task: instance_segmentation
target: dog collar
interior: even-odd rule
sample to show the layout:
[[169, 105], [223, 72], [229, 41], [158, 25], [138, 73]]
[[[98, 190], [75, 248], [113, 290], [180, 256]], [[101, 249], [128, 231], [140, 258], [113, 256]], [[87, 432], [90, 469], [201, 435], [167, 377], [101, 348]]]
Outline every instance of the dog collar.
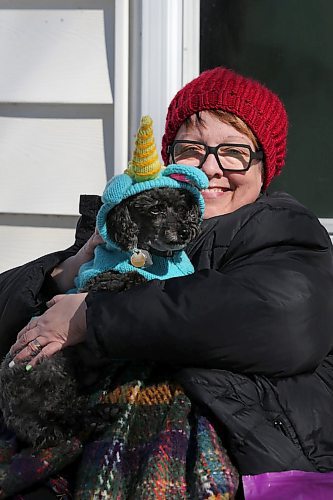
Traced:
[[149, 253], [154, 255], [164, 257], [169, 258], [173, 257], [174, 254], [183, 250], [171, 250], [161, 251], [151, 248], [149, 249]]

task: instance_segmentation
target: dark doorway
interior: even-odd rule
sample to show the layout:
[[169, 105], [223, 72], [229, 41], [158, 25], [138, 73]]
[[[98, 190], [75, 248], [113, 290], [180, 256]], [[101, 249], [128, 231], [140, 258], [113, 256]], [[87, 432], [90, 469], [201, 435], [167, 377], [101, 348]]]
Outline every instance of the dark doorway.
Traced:
[[316, 213], [320, 217], [333, 217], [333, 54], [333, 3], [325, 0], [219, 0], [201, 0], [201, 13], [200, 66], [201, 71], [219, 65], [223, 65], [257, 79], [279, 94], [286, 106], [290, 121], [287, 164], [281, 176], [272, 183], [270, 190], [285, 190], [292, 194]]

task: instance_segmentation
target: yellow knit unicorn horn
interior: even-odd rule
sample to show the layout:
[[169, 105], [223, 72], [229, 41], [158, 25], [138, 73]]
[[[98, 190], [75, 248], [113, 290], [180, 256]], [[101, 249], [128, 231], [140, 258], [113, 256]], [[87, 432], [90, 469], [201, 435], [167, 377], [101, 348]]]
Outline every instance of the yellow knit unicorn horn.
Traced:
[[140, 127], [136, 136], [135, 147], [132, 158], [129, 162], [128, 167], [125, 172], [127, 174], [134, 178], [136, 182], [146, 181], [158, 177], [162, 166], [159, 160], [152, 128], [153, 121], [150, 116], [144, 116], [141, 118]]

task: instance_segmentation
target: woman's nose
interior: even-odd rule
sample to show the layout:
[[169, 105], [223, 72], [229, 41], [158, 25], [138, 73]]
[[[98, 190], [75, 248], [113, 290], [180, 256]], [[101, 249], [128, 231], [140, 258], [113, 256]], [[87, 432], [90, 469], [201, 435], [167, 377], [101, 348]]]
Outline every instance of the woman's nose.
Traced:
[[202, 167], [203, 172], [208, 176], [206, 177], [212, 177], [217, 176], [221, 177], [223, 176], [223, 172], [219, 166], [219, 165], [216, 158], [215, 158], [214, 154], [209, 154], [206, 159]]

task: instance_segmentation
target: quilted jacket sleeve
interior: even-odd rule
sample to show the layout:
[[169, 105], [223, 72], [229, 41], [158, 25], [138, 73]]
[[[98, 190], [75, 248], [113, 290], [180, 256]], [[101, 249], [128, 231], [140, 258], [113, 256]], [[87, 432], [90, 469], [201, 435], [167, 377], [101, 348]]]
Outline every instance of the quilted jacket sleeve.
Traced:
[[17, 334], [27, 323], [31, 317], [42, 313], [45, 308], [45, 302], [58, 292], [50, 275], [55, 266], [70, 256], [75, 254], [90, 236], [94, 230], [96, 213], [100, 205], [100, 197], [92, 196], [81, 196], [80, 207], [81, 216], [78, 222], [74, 245], [65, 250], [52, 253], [13, 269], [6, 271], [0, 275], [0, 359], [5, 356], [11, 346], [15, 341]]
[[314, 370], [333, 347], [333, 280], [332, 249], [329, 237], [316, 218], [300, 205], [291, 206], [289, 202], [277, 204], [258, 204], [252, 214], [243, 220], [230, 242], [229, 247], [218, 269], [205, 269], [183, 278], [170, 279], [164, 282], [152, 281], [140, 287], [118, 294], [103, 292], [89, 295], [87, 299], [88, 347], [99, 357], [148, 360], [185, 366], [196, 366], [225, 369], [238, 372], [284, 376]]
[[75, 253], [69, 249], [66, 251], [53, 253], [13, 269], [7, 271], [0, 275], [0, 359], [5, 356], [12, 344], [15, 342], [17, 334], [28, 322], [32, 316], [41, 314], [45, 309], [45, 302], [58, 292], [49, 274], [58, 263]]

